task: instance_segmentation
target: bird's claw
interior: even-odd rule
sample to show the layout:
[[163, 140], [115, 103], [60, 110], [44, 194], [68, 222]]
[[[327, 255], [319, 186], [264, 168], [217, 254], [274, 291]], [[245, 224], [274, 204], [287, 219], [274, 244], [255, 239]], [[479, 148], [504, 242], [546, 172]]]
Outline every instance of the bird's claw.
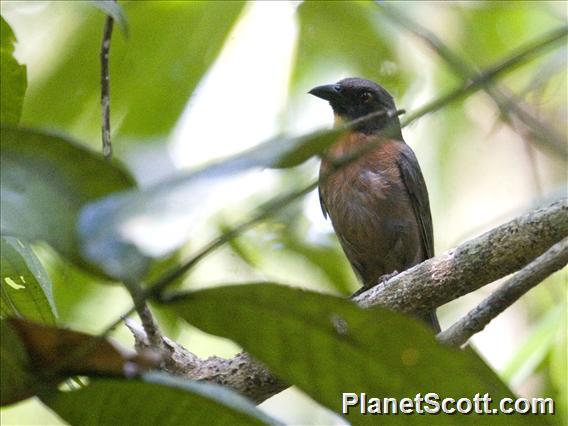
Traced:
[[379, 277], [376, 284], [371, 286], [364, 286], [362, 287], [354, 293], [351, 297], [355, 297], [368, 290], [372, 288], [376, 288], [379, 291], [385, 288], [386, 284], [386, 282], [393, 278], [394, 277], [400, 273], [396, 270], [391, 273], [385, 274]]

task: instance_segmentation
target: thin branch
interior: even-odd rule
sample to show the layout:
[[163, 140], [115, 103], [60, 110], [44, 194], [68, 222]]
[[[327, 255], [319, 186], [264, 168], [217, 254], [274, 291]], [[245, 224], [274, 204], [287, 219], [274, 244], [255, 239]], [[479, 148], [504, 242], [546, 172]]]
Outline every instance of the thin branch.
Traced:
[[[113, 17], [109, 13], [106, 16], [100, 55], [101, 67], [101, 115], [102, 149], [104, 158], [108, 161], [112, 161], [111, 123], [110, 122], [110, 83], [109, 58], [114, 21]], [[151, 343], [157, 349], [162, 348], [162, 340], [160, 331], [157, 323], [153, 317], [140, 288], [137, 283], [124, 283], [134, 302], [135, 309], [140, 318]], [[101, 336], [107, 335], [114, 326], [113, 323]]]
[[565, 239], [551, 247], [550, 249], [523, 268], [497, 290], [457, 322], [437, 336], [438, 342], [454, 346], [460, 346], [466, 343], [470, 337], [484, 329], [487, 324], [526, 293], [550, 275], [564, 267], [568, 262], [568, 238]]
[[103, 32], [103, 37], [100, 56], [101, 66], [101, 102], [102, 122], [101, 126], [102, 136], [102, 150], [105, 159], [109, 161], [112, 159], [111, 128], [110, 125], [110, 86], [109, 63], [109, 57], [114, 20], [111, 15], [107, 15]]

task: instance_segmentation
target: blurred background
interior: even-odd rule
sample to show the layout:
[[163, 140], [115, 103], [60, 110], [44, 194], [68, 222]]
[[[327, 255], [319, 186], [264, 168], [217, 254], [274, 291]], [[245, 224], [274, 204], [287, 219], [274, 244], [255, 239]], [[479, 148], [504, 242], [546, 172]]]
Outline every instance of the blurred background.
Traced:
[[[131, 170], [141, 187], [150, 187], [177, 174], [254, 146], [279, 134], [297, 135], [332, 125], [332, 114], [328, 104], [306, 94], [312, 87], [354, 75], [379, 82], [394, 96], [398, 107], [411, 112], [470, 80], [475, 73], [513, 56], [516, 49], [567, 23], [568, 14], [566, 2], [235, 2], [120, 1], [128, 21], [128, 35], [115, 28], [111, 51], [111, 109], [115, 156]], [[566, 195], [567, 46], [563, 40], [517, 69], [469, 96], [423, 117], [402, 130], [406, 141], [416, 152], [429, 189], [434, 223], [436, 253], [441, 253], [536, 206]], [[16, 58], [27, 67], [28, 84], [21, 125], [64, 133], [100, 151], [99, 53], [105, 15], [88, 1], [2, 1], [1, 14], [17, 35]], [[346, 296], [359, 286], [336, 240], [329, 222], [323, 219], [315, 190], [208, 257], [188, 276], [183, 285], [192, 288], [231, 283], [269, 280]], [[566, 416], [566, 269], [546, 280], [473, 338], [473, 346], [517, 393], [523, 396], [551, 396]], [[256, 170], [219, 181], [207, 188], [207, 202], [196, 196], [194, 201], [200, 212], [176, 258], [184, 258], [244, 217], [260, 202], [306, 184], [317, 176], [318, 160], [314, 159], [290, 170]], [[35, 247], [52, 278], [60, 325], [89, 332], [101, 331], [130, 305], [128, 295], [121, 287], [102, 284], [57, 257], [48, 247]], [[268, 412], [289, 424], [339, 424], [343, 421], [292, 388], [260, 405]], [[199, 356], [232, 356], [240, 349], [227, 340], [208, 336], [154, 307], [165, 332]], [[2, 410], [2, 424], [61, 424], [60, 420], [34, 399]], [[442, 329], [450, 325], [490, 293], [497, 282], [439, 309]], [[124, 344], [132, 345], [130, 333], [121, 328], [114, 336]]]

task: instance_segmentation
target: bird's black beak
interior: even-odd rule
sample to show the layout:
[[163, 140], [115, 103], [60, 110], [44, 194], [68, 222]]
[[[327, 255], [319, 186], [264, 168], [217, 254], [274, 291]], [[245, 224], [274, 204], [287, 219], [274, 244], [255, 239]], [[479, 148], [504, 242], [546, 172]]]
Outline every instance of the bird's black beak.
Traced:
[[318, 86], [310, 90], [308, 93], [320, 98], [331, 102], [340, 99], [340, 93], [336, 84], [330, 84], [328, 85], [324, 85]]

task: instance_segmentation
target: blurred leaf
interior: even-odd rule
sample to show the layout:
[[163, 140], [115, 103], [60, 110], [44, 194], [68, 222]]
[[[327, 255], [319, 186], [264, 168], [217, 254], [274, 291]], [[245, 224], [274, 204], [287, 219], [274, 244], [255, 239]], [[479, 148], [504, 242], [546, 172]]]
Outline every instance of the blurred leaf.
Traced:
[[[252, 247], [242, 238], [231, 238], [227, 243], [231, 250], [244, 262], [250, 267], [255, 268], [259, 266], [259, 255], [257, 247]], [[219, 226], [219, 230], [221, 234], [225, 235], [229, 233], [231, 229], [229, 225], [225, 223], [221, 223]]]
[[48, 275], [29, 245], [15, 238], [9, 237], [1, 237], [1, 289], [2, 287], [0, 310], [2, 317], [11, 316], [20, 317], [47, 324], [56, 324], [56, 310], [52, 293], [52, 285]]
[[[256, 358], [267, 365], [274, 374], [287, 382], [298, 386], [313, 398], [336, 412], [341, 412], [341, 396], [343, 392], [364, 392], [368, 395], [398, 398], [411, 397], [419, 393], [435, 392], [442, 397], [471, 397], [488, 392], [494, 401], [512, 394], [485, 363], [471, 351], [464, 352], [437, 344], [432, 333], [423, 325], [403, 315], [383, 309], [362, 310], [348, 300], [273, 284], [220, 287], [180, 295], [170, 301], [172, 308], [191, 324], [210, 333], [233, 339]], [[436, 422], [450, 424], [479, 423], [479, 418], [472, 416], [436, 416]], [[496, 424], [536, 424], [537, 418], [495, 416], [490, 419]], [[377, 419], [372, 416], [362, 416], [354, 409], [348, 419], [358, 424], [376, 424]], [[390, 415], [388, 422], [407, 425], [408, 419]], [[429, 424], [433, 421], [424, 417], [415, 417]]]
[[26, 69], [25, 65], [20, 65], [13, 56], [15, 37], [11, 29], [2, 16], [0, 19], [0, 27], [1, 31], [0, 52], [0, 123], [5, 124], [18, 125], [22, 111], [24, 95], [27, 86]]
[[167, 425], [198, 424], [209, 425], [272, 424], [276, 423], [246, 399], [238, 394], [220, 386], [184, 380], [163, 374], [146, 374], [142, 380], [130, 381], [112, 379], [94, 380], [86, 387], [76, 391], [42, 395], [42, 401], [70, 424], [91, 425], [117, 424], [122, 425]]
[[29, 370], [36, 373], [51, 373], [51, 380], [59, 381], [70, 376], [81, 375], [108, 376], [119, 376], [135, 374], [158, 366], [160, 361], [152, 352], [141, 352], [140, 354], [121, 348], [109, 340], [96, 336], [70, 330], [43, 325], [27, 321], [12, 318], [7, 321], [20, 338], [29, 359]]
[[[123, 3], [124, 10], [129, 19], [129, 38], [113, 37], [110, 55], [111, 102], [113, 129], [117, 131], [114, 144], [129, 140], [139, 142], [141, 137], [156, 137], [168, 134], [176, 123], [191, 94], [204, 74], [216, 58], [245, 3], [238, 1], [194, 2], [134, 1]], [[63, 129], [83, 141], [98, 140], [100, 135], [99, 76], [100, 71], [99, 56], [103, 21], [100, 14], [81, 2], [55, 2], [50, 7], [59, 8], [62, 13], [76, 12], [69, 18], [78, 24], [67, 29], [66, 39], [73, 41], [67, 43], [62, 54], [55, 57], [56, 62], [48, 74], [31, 82], [23, 120], [28, 126]]]
[[568, 389], [566, 385], [566, 377], [568, 377], [568, 353], [567, 330], [568, 326], [567, 309], [565, 302], [562, 305], [561, 319], [558, 326], [555, 344], [550, 347], [550, 364], [548, 374], [554, 388], [558, 396], [555, 400], [558, 404], [558, 412], [560, 419], [566, 424], [568, 417]]
[[0, 359], [2, 367], [2, 374], [0, 374], [0, 405], [3, 406], [14, 403], [27, 398], [33, 395], [35, 391], [33, 388], [34, 382], [32, 375], [28, 373], [27, 368], [28, 360], [25, 349], [22, 344], [18, 336], [6, 320], [2, 319], [0, 322], [1, 331], [0, 350]]
[[110, 276], [121, 279], [131, 278], [147, 267], [148, 257], [158, 258], [167, 255], [187, 241], [189, 234], [207, 208], [210, 198], [227, 179], [250, 169], [269, 167], [273, 168], [292, 167], [325, 150], [340, 134], [339, 129], [315, 132], [296, 137], [279, 136], [250, 149], [196, 171], [184, 173], [144, 190], [114, 195], [88, 205], [82, 212], [79, 221], [79, 230], [85, 256], [98, 265]]
[[534, 327], [530, 335], [506, 366], [502, 374], [503, 379], [515, 387], [522, 385], [527, 378], [535, 371], [556, 344], [556, 337], [563, 318], [563, 306], [557, 306], [541, 319]]
[[1, 210], [1, 234], [17, 236], [27, 240], [44, 240], [65, 257], [83, 267], [88, 266], [81, 257], [75, 234], [75, 223], [80, 208], [85, 204], [113, 192], [131, 188], [135, 185], [128, 174], [118, 165], [105, 162], [102, 157], [64, 138], [36, 131], [2, 127], [1, 132]]
[[97, 8], [101, 10], [107, 15], [113, 18], [113, 19], [119, 26], [124, 36], [128, 37], [129, 32], [127, 18], [122, 8], [116, 1], [100, 0], [91, 0], [91, 4]]
[[342, 251], [330, 245], [307, 243], [296, 237], [288, 236], [284, 236], [284, 243], [288, 249], [300, 255], [318, 269], [323, 272], [335, 289], [346, 296], [352, 293], [354, 280], [350, 271], [350, 267]]
[[550, 13], [545, 7], [537, 7], [531, 2], [482, 2], [473, 7], [466, 4], [455, 3], [452, 5], [458, 13], [456, 17], [461, 24], [457, 28], [457, 36], [452, 38], [454, 48], [473, 65], [482, 68], [490, 63], [502, 59], [504, 52], [510, 51], [532, 39], [536, 39], [557, 25], [564, 24], [563, 19]]

